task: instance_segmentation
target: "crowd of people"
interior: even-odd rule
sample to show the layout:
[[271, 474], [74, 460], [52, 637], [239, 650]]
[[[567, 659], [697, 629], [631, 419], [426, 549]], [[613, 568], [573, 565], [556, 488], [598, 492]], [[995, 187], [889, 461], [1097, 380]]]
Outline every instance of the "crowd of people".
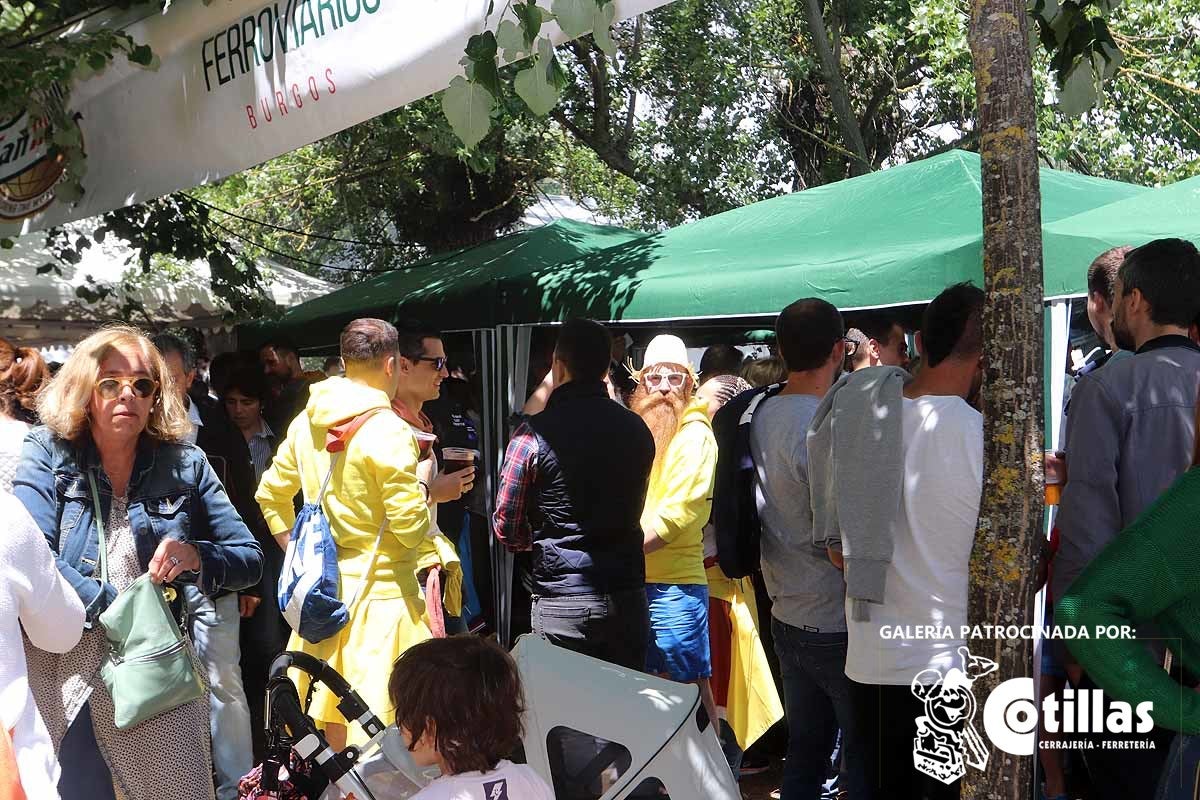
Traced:
[[[532, 634], [617, 667], [693, 684], [736, 776], [750, 747], [781, 719], [788, 729], [781, 800], [959, 797], [959, 788], [918, 770], [912, 755], [923, 700], [913, 685], [961, 666], [962, 637], [901, 639], [888, 631], [930, 627], [959, 633], [968, 622], [968, 573], [983, 486], [983, 291], [957, 283], [929, 303], [911, 341], [902, 318], [882, 312], [855, 315], [853, 327], [824, 299], [799, 299], [779, 312], [772, 357], [749, 361], [731, 344], [711, 345], [694, 370], [684, 340], [665, 332], [648, 341], [639, 369], [624, 361], [631, 341], [592, 321], [574, 318], [558, 328], [549, 372], [531, 396], [507, 443], [490, 521], [476, 483], [481, 444], [464, 365], [434, 328], [358, 318], [343, 329], [337, 357], [312, 374], [285, 341], [212, 359], [206, 375], [187, 339], [112, 326], [85, 338], [52, 377], [36, 351], [0, 342], [0, 506], [13, 531], [0, 542], [0, 686], [8, 744], [27, 797], [151, 799], [163, 795], [231, 800], [265, 751], [263, 710], [269, 664], [285, 648], [322, 658], [342, 674], [372, 709], [394, 715], [418, 763], [438, 765], [445, 775], [418, 796], [455, 799], [504, 780], [512, 798], [597, 798], [617, 779], [616, 765], [582, 786], [555, 774], [553, 792], [533, 771], [509, 760], [520, 739], [523, 695], [513, 661], [478, 634], [489, 613], [487, 539], [529, 558]], [[1065, 449], [1052, 459], [1064, 476], [1048, 587], [1060, 623], [1140, 626], [1142, 641], [1089, 639], [1049, 643], [1044, 651], [1042, 692], [1100, 687], [1111, 701], [1153, 700], [1155, 729], [1139, 736], [1154, 747], [1084, 749], [1078, 766], [1051, 749], [1041, 751], [1044, 797], [1060, 800], [1086, 776], [1091, 800], [1142, 798], [1189, 788], [1199, 755], [1200, 705], [1189, 664], [1200, 651], [1188, 517], [1194, 514], [1200, 386], [1200, 254], [1186, 241], [1166, 239], [1102, 254], [1088, 270], [1088, 318], [1107, 348], [1079, 371], [1067, 411]], [[132, 724], [121, 724], [106, 613], [143, 578], [159, 585], [204, 693]], [[346, 624], [318, 640], [303, 637], [278, 597], [285, 550], [312, 508], [320, 508], [335, 546]], [[364, 742], [320, 684], [308, 709], [334, 749]], [[586, 764], [598, 754], [594, 737], [562, 736], [555, 763]]]

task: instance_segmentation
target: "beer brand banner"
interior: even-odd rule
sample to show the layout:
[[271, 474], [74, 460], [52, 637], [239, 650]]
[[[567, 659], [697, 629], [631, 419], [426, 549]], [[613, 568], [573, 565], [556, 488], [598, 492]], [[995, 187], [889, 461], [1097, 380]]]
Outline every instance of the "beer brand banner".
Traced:
[[[488, 19], [489, 0], [215, 0], [178, 0], [164, 13], [128, 19], [123, 25], [138, 44], [149, 44], [161, 64], [154, 70], [118, 61], [100, 73], [74, 83], [67, 102], [78, 116], [87, 154], [84, 197], [71, 205], [54, 197], [63, 169], [46, 155], [48, 133], [37, 119], [0, 120], [0, 235], [14, 235], [86, 217], [225, 177], [445, 88], [463, 69], [459, 62], [469, 37], [501, 22], [501, 1]], [[616, 0], [617, 19], [624, 19], [663, 4], [666, 0]], [[566, 38], [548, 22], [556, 42]]]

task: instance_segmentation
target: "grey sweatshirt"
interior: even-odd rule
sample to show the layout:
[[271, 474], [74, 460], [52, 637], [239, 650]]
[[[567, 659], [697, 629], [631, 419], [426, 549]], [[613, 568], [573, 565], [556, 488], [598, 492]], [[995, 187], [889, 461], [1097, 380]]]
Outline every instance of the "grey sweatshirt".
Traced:
[[813, 539], [815, 546], [840, 548], [845, 561], [846, 595], [852, 599], [852, 619], [862, 621], [870, 619], [868, 603], [883, 603], [893, 544], [893, 531], [900, 509], [904, 454], [902, 437], [903, 387], [912, 378], [906, 371], [893, 367], [875, 367], [843, 375], [821, 402], [808, 431], [809, 476], [813, 511]]
[[1169, 336], [1147, 342], [1135, 356], [1113, 361], [1080, 379], [1073, 392], [1066, 430], [1068, 473], [1057, 518], [1061, 544], [1053, 565], [1052, 597], [1057, 601], [1086, 566], [1126, 527], [1132, 522], [1191, 465], [1195, 434], [1196, 403], [1200, 386], [1200, 351], [1183, 336]]

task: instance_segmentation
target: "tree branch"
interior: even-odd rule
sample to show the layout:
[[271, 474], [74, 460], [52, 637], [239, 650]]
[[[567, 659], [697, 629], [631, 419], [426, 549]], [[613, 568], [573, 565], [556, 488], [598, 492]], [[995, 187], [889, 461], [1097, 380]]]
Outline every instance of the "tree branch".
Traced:
[[962, 135], [957, 139], [939, 146], [928, 151], [915, 160], [921, 160], [937, 156], [955, 149], [959, 149], [969, 145], [973, 145], [980, 140], [980, 134], [977, 128]]
[[[631, 141], [635, 120], [637, 97], [637, 91], [630, 91], [630, 95], [626, 113], [621, 141], [621, 149], [627, 153]], [[644, 15], [640, 15], [636, 18], [633, 41], [630, 53], [626, 61], [625, 73], [627, 76], [640, 58], [643, 38], [643, 23]]]
[[867, 156], [861, 130], [850, 105], [848, 92], [835, 55], [831, 47], [819, 0], [805, 0], [804, 7], [814, 47], [818, 54], [825, 83], [831, 99], [842, 137], [850, 156], [851, 175], [862, 175], [870, 171], [870, 161]]
[[566, 129], [583, 145], [590, 149], [608, 166], [617, 172], [642, 184], [646, 183], [645, 177], [629, 158], [627, 154], [612, 147], [610, 143], [598, 141], [568, 118], [561, 108], [555, 108], [551, 113], [551, 117]]

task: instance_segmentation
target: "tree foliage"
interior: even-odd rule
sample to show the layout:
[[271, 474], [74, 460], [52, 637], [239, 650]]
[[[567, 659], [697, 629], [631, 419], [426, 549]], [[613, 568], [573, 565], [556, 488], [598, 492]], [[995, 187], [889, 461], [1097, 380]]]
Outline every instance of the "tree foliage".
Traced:
[[[348, 281], [434, 253], [480, 242], [511, 230], [548, 183], [623, 224], [648, 229], [674, 225], [772, 196], [845, 178], [863, 165], [875, 169], [960, 146], [978, 148], [975, 90], [967, 41], [968, 0], [854, 0], [820, 5], [821, 38], [810, 0], [680, 0], [546, 53], [539, 24], [551, 13], [584, 25], [582, 10], [603, 7], [545, 0], [544, 9], [524, 1], [513, 6], [519, 20], [470, 41], [465, 78], [489, 91], [488, 130], [467, 150], [445, 118], [445, 95], [411, 104], [218, 183], [108, 216], [115, 229], [127, 230], [147, 252], [146, 269], [155, 269], [154, 255], [200, 253], [214, 260], [215, 291], [237, 308], [252, 308], [263, 277], [245, 265], [266, 256], [329, 279]], [[1045, 28], [1034, 57], [1040, 154], [1046, 164], [1144, 184], [1178, 179], [1200, 171], [1199, 47], [1193, 0], [1113, 6], [1105, 0], [1058, 3], [1041, 0], [1030, 10], [1055, 23], [1080, 60], [1098, 46], [1097, 19], [1123, 55], [1093, 110], [1069, 117], [1055, 105], [1065, 57], [1049, 55]], [[0, 0], [3, 41], [14, 43], [37, 31], [57, 42], [52, 26], [100, 4], [99, 0], [69, 0], [16, 6]], [[56, 65], [58, 79], [89, 58], [44, 45], [49, 55], [30, 55], [28, 42], [14, 49]], [[51, 77], [44, 73], [3, 87], [15, 107]], [[839, 70], [849, 114], [837, 114], [826, 63]], [[516, 76], [536, 67], [544, 70], [539, 79], [516, 92]], [[119, 58], [123, 44], [96, 40], [91, 45]], [[823, 62], [817, 40], [823, 38], [833, 59]], [[1072, 31], [1086, 22], [1091, 39]]]
[[[50, 137], [50, 155], [63, 161], [66, 176], [56, 195], [67, 202], [77, 199], [83, 192], [82, 179], [86, 171], [86, 156], [77, 120], [69, 111], [65, 99], [71, 80], [104, 70], [115, 58], [124, 57], [133, 63], [149, 66], [153, 57], [149, 47], [136, 43], [126, 32], [105, 27], [88, 27], [83, 22], [92, 11], [114, 7], [125, 8], [158, 0], [119, 0], [112, 2], [97, 0], [39, 0], [35, 2], [0, 0], [0, 123], [26, 116]], [[69, 36], [62, 34], [69, 28], [75, 28]]]

